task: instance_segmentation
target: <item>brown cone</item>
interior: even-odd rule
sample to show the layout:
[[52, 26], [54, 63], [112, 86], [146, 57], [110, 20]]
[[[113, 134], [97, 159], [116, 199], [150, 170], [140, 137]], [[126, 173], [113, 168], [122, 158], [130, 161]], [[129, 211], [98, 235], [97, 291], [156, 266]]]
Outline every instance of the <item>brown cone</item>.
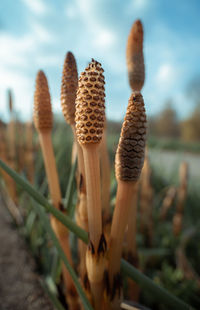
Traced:
[[144, 59], [143, 54], [143, 28], [142, 24], [140, 20], [137, 20], [133, 25], [130, 32], [127, 43], [126, 56], [128, 72], [129, 82], [130, 86], [133, 91], [140, 91], [142, 88], [144, 83], [145, 77]]
[[125, 118], [123, 124], [120, 137], [119, 143], [116, 154], [115, 163], [115, 171], [117, 179], [124, 181], [136, 181], [139, 179], [144, 160], [145, 147], [146, 135], [146, 117], [143, 99], [142, 95], [138, 92], [134, 92], [130, 97]]
[[66, 122], [72, 125], [75, 121], [75, 104], [76, 94], [78, 83], [78, 75], [76, 61], [72, 53], [68, 52], [65, 59], [63, 70], [61, 89], [61, 103], [63, 114], [66, 120]]
[[53, 125], [53, 118], [51, 106], [50, 96], [48, 84], [47, 79], [43, 71], [39, 71], [36, 78], [36, 82], [34, 98], [34, 111], [33, 118], [35, 127], [38, 131], [42, 130], [43, 131], [49, 131], [52, 129]]
[[101, 64], [94, 60], [92, 60], [88, 67], [81, 73], [78, 84], [78, 88], [76, 102], [76, 115], [75, 119], [76, 123], [76, 132], [78, 141], [80, 144], [93, 143], [98, 143], [102, 138], [105, 116], [105, 94], [103, 68], [102, 70]]

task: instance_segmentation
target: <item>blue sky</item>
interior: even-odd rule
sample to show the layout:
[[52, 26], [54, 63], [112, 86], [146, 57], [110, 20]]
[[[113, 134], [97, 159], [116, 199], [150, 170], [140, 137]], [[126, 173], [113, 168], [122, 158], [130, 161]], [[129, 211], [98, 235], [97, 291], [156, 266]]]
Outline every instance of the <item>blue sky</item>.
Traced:
[[181, 118], [186, 117], [192, 108], [192, 104], [185, 94], [185, 89], [190, 81], [200, 74], [200, 0], [183, 0], [179, 1], [169, 0], [75, 0], [68, 1], [56, 0], [0, 0], [0, 118], [8, 119], [6, 99], [6, 89], [10, 87], [14, 91], [15, 106], [22, 119], [30, 118], [32, 112], [35, 77], [38, 70], [43, 68], [48, 78], [54, 111], [61, 114], [60, 99], [60, 86], [63, 62], [67, 51], [72, 51], [77, 59], [79, 73], [83, 70], [92, 57], [101, 62], [105, 71], [106, 87], [106, 110], [108, 118], [119, 120], [123, 118], [130, 93], [127, 77], [125, 55], [127, 36], [134, 20], [140, 17], [144, 26], [144, 51], [146, 67], [146, 82], [142, 92], [146, 105], [147, 112], [150, 116], [162, 110], [166, 101], [171, 98], [174, 100], [176, 110]]

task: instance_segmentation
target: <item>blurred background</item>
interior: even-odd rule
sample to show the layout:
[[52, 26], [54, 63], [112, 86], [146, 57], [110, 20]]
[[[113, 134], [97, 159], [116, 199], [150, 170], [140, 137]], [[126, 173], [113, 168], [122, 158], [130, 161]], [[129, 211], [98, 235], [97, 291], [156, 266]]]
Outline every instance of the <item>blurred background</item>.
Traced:
[[[159, 117], [160, 121], [157, 125], [153, 119], [153, 130], [157, 130], [160, 136], [165, 130], [167, 136], [180, 136], [187, 140], [192, 138], [197, 139], [200, 135], [200, 131], [194, 136], [191, 124], [198, 110], [200, 71], [199, 65], [200, 45], [199, 35], [200, 29], [200, 22], [199, 18], [200, 4], [198, 0], [188, 1], [129, 0], [125, 1], [115, 0], [76, 0], [72, 1], [36, 0], [0, 0], [0, 117], [4, 120], [8, 120], [8, 112], [6, 100], [6, 90], [11, 87], [15, 101], [15, 107], [21, 120], [25, 120], [31, 117], [32, 111], [34, 84], [36, 73], [39, 69], [44, 69], [49, 81], [54, 112], [61, 113], [60, 100], [60, 87], [63, 61], [67, 51], [72, 51], [77, 59], [79, 72], [83, 70], [92, 57], [101, 62], [105, 70], [107, 102], [106, 106], [108, 119], [122, 120], [130, 93], [126, 70], [125, 53], [127, 36], [135, 19], [140, 18], [143, 22], [145, 34], [144, 41], [144, 50], [146, 70], [146, 81], [143, 91], [148, 115], [152, 117]], [[160, 128], [160, 123], [166, 117], [170, 118], [169, 128]], [[170, 126], [176, 122], [176, 129]]]
[[[62, 68], [66, 52], [71, 50], [76, 57], [79, 74], [93, 57], [101, 62], [105, 70], [106, 88], [106, 108], [107, 118], [115, 122], [112, 127], [119, 133], [130, 93], [128, 81], [125, 56], [127, 39], [131, 26], [136, 19], [140, 18], [144, 26], [144, 50], [146, 74], [146, 79], [143, 92], [148, 118], [149, 138], [148, 142], [150, 147], [162, 149], [185, 151], [200, 152], [200, 70], [199, 66], [200, 44], [199, 36], [200, 28], [200, 22], [199, 18], [200, 4], [198, 0], [176, 2], [172, 1], [144, 0], [110, 1], [100, 0], [49, 1], [41, 0], [21, 0], [17, 1], [7, 0], [1, 0], [0, 7], [0, 120], [9, 121], [8, 95], [8, 88], [12, 91], [15, 113], [18, 119], [24, 121], [30, 120], [32, 116], [34, 87], [36, 74], [39, 69], [43, 69], [48, 77], [54, 114], [60, 121], [64, 121], [61, 111], [60, 100], [60, 92]], [[196, 163], [199, 158], [189, 156], [192, 174], [197, 176]], [[152, 159], [162, 166], [165, 159], [152, 155]], [[173, 156], [172, 162], [183, 159], [179, 152], [178, 159]]]

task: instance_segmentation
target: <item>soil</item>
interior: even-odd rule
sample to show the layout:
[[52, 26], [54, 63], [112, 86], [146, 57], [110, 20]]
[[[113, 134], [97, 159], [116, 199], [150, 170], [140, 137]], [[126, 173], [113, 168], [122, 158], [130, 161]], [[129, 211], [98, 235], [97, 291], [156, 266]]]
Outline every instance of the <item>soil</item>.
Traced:
[[0, 310], [51, 310], [55, 310], [45, 293], [40, 283], [39, 275], [35, 272], [36, 268], [35, 263], [28, 250], [24, 241], [17, 231], [16, 227], [12, 224], [12, 220], [7, 211], [0, 193]]

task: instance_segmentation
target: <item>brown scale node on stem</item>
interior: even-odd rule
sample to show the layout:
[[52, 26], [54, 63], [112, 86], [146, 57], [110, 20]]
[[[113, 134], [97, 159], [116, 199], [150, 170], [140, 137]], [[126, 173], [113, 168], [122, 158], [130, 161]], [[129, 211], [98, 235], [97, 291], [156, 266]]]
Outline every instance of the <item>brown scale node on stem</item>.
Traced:
[[104, 86], [105, 82], [104, 79], [103, 70], [100, 63], [92, 59], [91, 63], [87, 67], [84, 72], [81, 73], [78, 83], [78, 88], [76, 102], [76, 115], [75, 119], [76, 123], [76, 132], [78, 141], [80, 144], [97, 143], [102, 139], [104, 125], [105, 115], [105, 90]]
[[146, 117], [143, 98], [140, 92], [134, 92], [130, 97], [125, 118], [124, 119], [123, 126], [121, 132], [119, 143], [116, 154], [115, 163], [115, 169], [117, 178], [123, 181], [136, 181], [139, 179], [142, 167], [143, 167], [145, 150], [146, 130]]
[[39, 71], [36, 78], [36, 83], [34, 97], [34, 113], [33, 117], [35, 126], [38, 131], [42, 130], [43, 131], [48, 131], [52, 129], [53, 125], [53, 119], [49, 89], [47, 79], [43, 71]]
[[70, 52], [68, 52], [65, 59], [63, 70], [61, 89], [61, 101], [62, 111], [65, 118], [66, 122], [72, 125], [74, 124], [75, 120], [75, 105], [76, 93], [78, 85], [78, 75], [76, 61], [74, 55]]
[[133, 25], [131, 29], [130, 33], [128, 37], [126, 53], [126, 58], [128, 71], [129, 83], [133, 91], [136, 90], [140, 91], [142, 88], [144, 83], [145, 77], [144, 57], [143, 54], [143, 28], [142, 24], [140, 20], [136, 20]]

